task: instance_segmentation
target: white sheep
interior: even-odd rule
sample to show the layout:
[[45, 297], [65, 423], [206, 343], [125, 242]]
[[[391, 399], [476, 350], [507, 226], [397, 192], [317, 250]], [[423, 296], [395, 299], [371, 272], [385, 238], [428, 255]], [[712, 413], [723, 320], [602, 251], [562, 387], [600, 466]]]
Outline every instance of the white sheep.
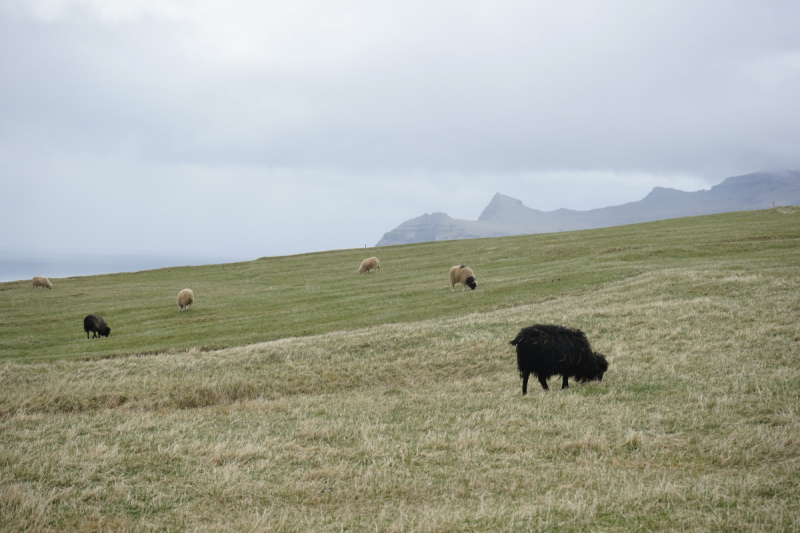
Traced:
[[181, 291], [178, 295], [177, 299], [177, 303], [179, 307], [179, 311], [184, 311], [188, 309], [188, 307], [192, 305], [194, 301], [194, 295], [192, 290], [187, 288]]
[[381, 271], [380, 262], [376, 256], [363, 260], [359, 269], [359, 274], [367, 273], [371, 270]]
[[40, 287], [50, 289], [52, 288], [52, 283], [45, 277], [35, 276], [32, 278], [33, 288]]
[[477, 285], [473, 271], [468, 267], [464, 265], [458, 265], [452, 267], [449, 274], [451, 285], [451, 292], [454, 292], [454, 285], [461, 282], [463, 285], [462, 291], [465, 291], [468, 285], [473, 290], [475, 290]]

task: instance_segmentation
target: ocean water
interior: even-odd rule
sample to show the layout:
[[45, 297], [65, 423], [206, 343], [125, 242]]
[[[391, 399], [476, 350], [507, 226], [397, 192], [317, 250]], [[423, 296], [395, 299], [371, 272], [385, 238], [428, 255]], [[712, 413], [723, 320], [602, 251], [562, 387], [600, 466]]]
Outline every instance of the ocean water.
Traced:
[[126, 272], [135, 272], [170, 267], [207, 265], [251, 260], [256, 258], [230, 257], [212, 257], [120, 254], [88, 254], [66, 253], [42, 255], [44, 254], [7, 251], [0, 250], [0, 282], [29, 280], [34, 276], [43, 276], [49, 279]]

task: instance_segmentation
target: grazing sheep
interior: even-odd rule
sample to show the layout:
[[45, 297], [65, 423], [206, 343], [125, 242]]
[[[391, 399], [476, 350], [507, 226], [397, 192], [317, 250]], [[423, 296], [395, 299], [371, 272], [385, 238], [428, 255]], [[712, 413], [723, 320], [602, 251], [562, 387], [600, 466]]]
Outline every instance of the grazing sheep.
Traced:
[[472, 270], [464, 265], [452, 266], [449, 274], [451, 285], [451, 292], [454, 292], [454, 284], [463, 283], [462, 292], [465, 291], [468, 285], [473, 291], [476, 289], [477, 283]]
[[52, 288], [52, 283], [45, 277], [35, 276], [32, 278], [33, 288], [40, 287], [50, 289]]
[[188, 307], [192, 305], [194, 301], [194, 295], [192, 290], [187, 288], [181, 291], [178, 295], [177, 300], [177, 304], [179, 307], [179, 311], [184, 311], [188, 309]]
[[509, 343], [516, 346], [518, 368], [522, 381], [522, 395], [526, 394], [529, 375], [534, 374], [538, 379], [544, 390], [548, 390], [547, 378], [559, 374], [563, 377], [562, 389], [568, 388], [568, 378], [572, 377], [580, 382], [593, 381], [602, 381], [603, 374], [608, 370], [608, 362], [602, 354], [593, 352], [585, 335], [582, 331], [555, 325], [535, 325], [521, 329], [517, 337]]
[[380, 262], [377, 257], [372, 257], [364, 260], [361, 264], [359, 270], [359, 274], [364, 275], [362, 274], [367, 273], [371, 270], [381, 271]]
[[97, 315], [87, 315], [84, 319], [84, 329], [87, 334], [87, 339], [89, 339], [89, 331], [93, 332], [92, 338], [96, 338], [102, 336], [108, 337], [110, 333], [111, 328], [108, 326], [103, 318]]

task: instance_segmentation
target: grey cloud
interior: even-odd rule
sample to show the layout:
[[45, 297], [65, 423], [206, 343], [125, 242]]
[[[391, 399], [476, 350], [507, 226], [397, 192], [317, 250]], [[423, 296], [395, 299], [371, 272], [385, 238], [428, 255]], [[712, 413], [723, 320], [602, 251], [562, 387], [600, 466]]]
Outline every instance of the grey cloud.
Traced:
[[[609, 169], [674, 172], [706, 172], [718, 165], [796, 165], [798, 132], [796, 94], [800, 93], [799, 65], [775, 60], [781, 54], [800, 54], [797, 10], [771, 8], [727, 10], [672, 3], [618, 5], [618, 15], [597, 9], [573, 20], [563, 12], [551, 13], [554, 24], [534, 19], [539, 13], [519, 9], [497, 22], [458, 17], [421, 23], [412, 36], [340, 67], [305, 69], [207, 67], [185, 58], [175, 44], [172, 25], [144, 20], [110, 26], [83, 17], [50, 23], [45, 30], [33, 20], [4, 20], [7, 55], [4, 68], [15, 82], [4, 90], [4, 130], [26, 123], [31, 135], [67, 149], [135, 149], [144, 159], [250, 163], [272, 166], [318, 166], [351, 170], [383, 168], [470, 172], [571, 169]], [[795, 70], [773, 86], [764, 86], [746, 76], [770, 65], [775, 68]]]
[[[422, 212], [444, 211], [455, 217], [474, 219], [496, 191], [511, 195], [538, 209], [587, 209], [639, 199], [654, 185], [701, 188], [733, 175], [774, 167], [800, 168], [800, 7], [787, 3], [668, 2], [448, 3], [397, 4], [309, 3], [279, 13], [286, 26], [269, 16], [277, 4], [260, 4], [218, 11], [214, 3], [200, 3], [193, 11], [168, 3], [93, 3], [88, 0], [44, 16], [7, 4], [0, 8], [0, 162], [2, 223], [34, 227], [58, 219], [58, 242], [72, 249], [89, 246], [76, 236], [87, 220], [103, 220], [97, 240], [145, 250], [170, 251], [178, 243], [228, 252], [247, 249], [252, 254], [287, 253], [376, 242], [385, 231]], [[184, 195], [203, 215], [188, 219], [173, 209], [174, 198]], [[34, 201], [24, 182], [32, 180], [49, 185]], [[21, 245], [16, 235], [7, 234], [0, 246]]]

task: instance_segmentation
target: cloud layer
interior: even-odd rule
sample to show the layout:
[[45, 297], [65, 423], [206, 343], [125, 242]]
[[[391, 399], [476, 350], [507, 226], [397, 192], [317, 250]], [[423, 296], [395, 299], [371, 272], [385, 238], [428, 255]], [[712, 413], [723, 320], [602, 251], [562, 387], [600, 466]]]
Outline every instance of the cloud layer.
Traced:
[[767, 168], [800, 168], [800, 8], [790, 3], [673, 2], [389, 2], [220, 2], [68, 0], [0, 3], [0, 165], [2, 224], [0, 247], [32, 247], [31, 230], [42, 236], [39, 246], [88, 251], [211, 252], [256, 256], [369, 245], [402, 221], [425, 212], [445, 211], [455, 217], [475, 219], [495, 191], [510, 195], [537, 209], [587, 209], [640, 199], [656, 184], [690, 190], [709, 186], [729, 176]]

